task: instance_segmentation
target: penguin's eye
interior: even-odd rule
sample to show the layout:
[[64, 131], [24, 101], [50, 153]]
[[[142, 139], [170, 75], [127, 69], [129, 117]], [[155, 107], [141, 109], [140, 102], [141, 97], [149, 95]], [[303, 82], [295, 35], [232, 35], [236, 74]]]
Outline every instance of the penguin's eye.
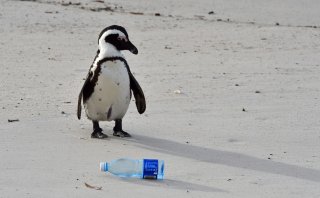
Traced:
[[128, 41], [127, 38], [120, 36], [117, 38], [119, 41], [123, 41], [127, 42]]

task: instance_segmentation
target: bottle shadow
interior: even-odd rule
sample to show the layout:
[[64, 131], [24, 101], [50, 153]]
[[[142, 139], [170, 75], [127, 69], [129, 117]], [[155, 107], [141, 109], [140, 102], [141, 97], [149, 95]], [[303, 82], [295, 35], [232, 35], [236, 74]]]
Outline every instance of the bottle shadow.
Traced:
[[155, 187], [159, 187], [167, 189], [174, 189], [183, 190], [187, 192], [195, 191], [210, 192], [216, 192], [225, 193], [229, 191], [227, 191], [212, 187], [198, 184], [190, 183], [190, 182], [174, 180], [170, 179], [158, 180], [147, 180], [143, 179], [139, 180], [130, 178], [117, 178], [124, 182], [146, 186]]
[[155, 151], [178, 156], [216, 164], [220, 164], [232, 167], [247, 169], [268, 173], [291, 177], [316, 182], [320, 182], [320, 170], [313, 169], [284, 163], [261, 159], [244, 154], [234, 152], [224, 151], [185, 144], [178, 143], [173, 141], [155, 138], [146, 136], [138, 135], [134, 135], [134, 137], [128, 140], [139, 144], [145, 148]]

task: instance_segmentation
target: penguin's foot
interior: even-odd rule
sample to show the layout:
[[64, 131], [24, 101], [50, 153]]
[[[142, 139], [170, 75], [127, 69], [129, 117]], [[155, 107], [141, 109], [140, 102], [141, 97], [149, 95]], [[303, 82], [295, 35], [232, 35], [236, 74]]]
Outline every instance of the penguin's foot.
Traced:
[[122, 119], [118, 119], [116, 120], [115, 121], [115, 127], [113, 128], [113, 132], [114, 130], [113, 136], [122, 137], [120, 138], [126, 137], [130, 137], [132, 136], [128, 133], [122, 130]]
[[98, 121], [93, 121], [93, 131], [91, 135], [91, 138], [103, 139], [108, 137], [106, 134], [102, 133], [102, 129], [100, 128], [99, 123]]
[[103, 130], [99, 131], [95, 131], [91, 134], [91, 138], [103, 139], [109, 137], [107, 135], [101, 132]]
[[132, 136], [128, 133], [122, 130], [120, 131], [114, 131], [113, 136], [122, 137], [120, 138], [126, 137], [130, 137]]

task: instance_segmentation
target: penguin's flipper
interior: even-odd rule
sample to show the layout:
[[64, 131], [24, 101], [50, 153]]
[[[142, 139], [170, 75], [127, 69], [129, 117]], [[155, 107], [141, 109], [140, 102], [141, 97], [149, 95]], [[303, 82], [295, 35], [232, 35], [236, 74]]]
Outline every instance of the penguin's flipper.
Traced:
[[132, 91], [135, 98], [135, 102], [137, 107], [138, 112], [141, 114], [143, 114], [145, 112], [146, 108], [146, 102], [144, 94], [142, 89], [137, 81], [134, 77], [132, 73], [130, 72], [129, 71], [130, 83], [130, 88]]
[[79, 120], [81, 119], [81, 115], [82, 107], [81, 103], [82, 97], [82, 89], [79, 94], [78, 101], [77, 112], [77, 116]]
[[81, 117], [82, 105], [81, 106], [82, 97], [85, 101], [87, 98], [83, 98], [83, 95], [89, 95], [83, 92], [87, 92], [88, 88], [91, 84], [90, 80], [93, 74], [93, 73], [89, 71], [88, 75], [87, 76], [83, 86], [79, 94], [78, 99], [77, 115], [77, 116], [80, 121]]

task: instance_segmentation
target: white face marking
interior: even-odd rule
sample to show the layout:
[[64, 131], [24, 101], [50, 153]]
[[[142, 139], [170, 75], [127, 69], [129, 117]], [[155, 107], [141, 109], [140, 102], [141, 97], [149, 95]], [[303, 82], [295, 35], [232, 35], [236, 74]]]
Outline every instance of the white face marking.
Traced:
[[123, 40], [128, 41], [128, 39], [124, 33], [118, 30], [112, 29], [114, 30], [109, 30], [103, 33], [98, 42], [99, 46], [98, 45], [100, 52], [98, 59], [102, 59], [103, 57], [112, 56], [118, 56], [123, 57], [123, 56], [120, 51], [116, 49], [116, 47], [109, 43], [107, 43], [105, 42], [105, 38], [109, 35], [113, 34], [117, 34], [119, 35], [118, 38]]

